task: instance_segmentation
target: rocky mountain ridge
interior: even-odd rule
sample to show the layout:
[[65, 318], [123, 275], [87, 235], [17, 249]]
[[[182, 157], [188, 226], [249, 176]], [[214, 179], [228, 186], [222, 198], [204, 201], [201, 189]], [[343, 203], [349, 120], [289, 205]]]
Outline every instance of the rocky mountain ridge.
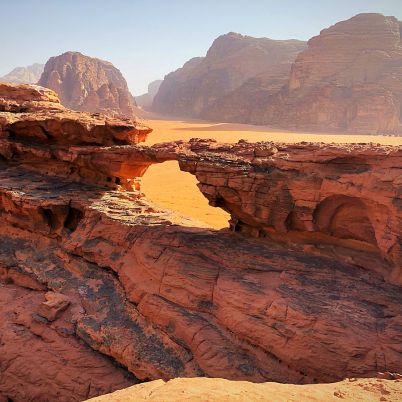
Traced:
[[36, 63], [26, 67], [20, 67], [14, 68], [11, 72], [0, 78], [0, 82], [3, 82], [15, 84], [36, 84], [40, 78], [45, 65]]
[[[395, 18], [373, 13], [366, 13], [357, 15], [321, 31], [319, 35], [310, 39], [306, 47], [301, 42], [292, 53], [287, 53], [288, 59], [277, 64], [271, 61], [259, 70], [247, 77], [242, 70], [243, 81], [237, 80], [235, 85], [231, 85], [233, 66], [250, 65], [259, 52], [239, 53], [229, 40], [217, 39], [219, 46], [214, 43], [207, 57], [194, 59], [166, 77], [154, 101], [154, 110], [165, 114], [193, 117], [222, 122], [234, 122], [273, 126], [285, 129], [329, 132], [334, 131], [360, 133], [402, 134], [402, 37], [401, 22]], [[274, 58], [273, 49], [267, 48], [266, 58]], [[284, 42], [281, 46], [285, 48], [290, 43]], [[208, 64], [209, 58], [216, 60]]]
[[63, 105], [73, 110], [94, 113], [101, 113], [113, 116], [134, 117], [136, 104], [134, 98], [131, 94], [128, 88], [127, 83], [120, 71], [109, 62], [86, 56], [78, 52], [67, 52], [62, 55], [50, 58], [44, 67], [44, 71], [38, 82], [39, 85], [50, 89], [57, 93]]
[[207, 110], [213, 109], [215, 104], [222, 97], [233, 91], [250, 79], [264, 73], [270, 79], [274, 82], [279, 79], [286, 78], [290, 69], [291, 63], [299, 52], [305, 48], [305, 42], [294, 40], [273, 40], [266, 38], [254, 38], [231, 32], [216, 39], [204, 57], [193, 58], [180, 69], [167, 75], [161, 85], [153, 101], [152, 110], [161, 113], [173, 115], [204, 118]]

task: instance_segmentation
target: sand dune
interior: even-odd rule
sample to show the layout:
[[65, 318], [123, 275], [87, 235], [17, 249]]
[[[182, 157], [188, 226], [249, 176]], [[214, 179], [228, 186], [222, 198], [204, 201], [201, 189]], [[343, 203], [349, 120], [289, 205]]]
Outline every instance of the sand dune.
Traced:
[[[192, 138], [213, 138], [221, 142], [236, 142], [240, 139], [246, 139], [251, 142], [264, 141], [294, 142], [307, 141], [314, 141], [344, 143], [363, 142], [370, 142], [393, 145], [402, 145], [402, 137], [338, 134], [290, 132], [275, 130], [269, 127], [227, 123], [212, 123], [196, 121], [164, 120], [153, 119], [144, 121], [155, 130], [150, 134], [146, 144], [151, 145], [156, 143], [183, 139], [188, 140]], [[180, 170], [176, 161], [151, 166], [142, 179], [142, 190], [150, 200], [161, 207], [175, 210], [182, 215], [191, 217], [204, 223], [213, 228], [220, 229], [228, 226], [229, 215], [219, 208], [210, 207], [207, 201], [197, 188], [197, 178]]]

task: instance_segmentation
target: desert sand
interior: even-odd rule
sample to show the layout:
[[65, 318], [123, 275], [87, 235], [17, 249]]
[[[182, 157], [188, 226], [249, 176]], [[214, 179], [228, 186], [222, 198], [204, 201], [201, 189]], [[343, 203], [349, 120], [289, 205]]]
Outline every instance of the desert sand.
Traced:
[[[348, 135], [324, 133], [292, 132], [276, 130], [266, 126], [257, 126], [241, 124], [223, 123], [212, 123], [194, 120], [187, 121], [175, 120], [145, 119], [145, 124], [155, 129], [148, 137], [146, 144], [150, 145], [162, 142], [178, 140], [188, 140], [192, 138], [213, 138], [221, 142], [234, 143], [241, 139], [245, 139], [251, 142], [266, 141], [288, 142], [292, 143], [301, 141], [347, 143], [370, 142], [393, 145], [402, 145], [402, 137], [370, 135]], [[219, 229], [228, 227], [229, 214], [219, 208], [210, 207], [206, 199], [197, 188], [197, 181], [195, 177], [188, 173], [180, 171], [177, 161], [173, 161], [157, 165], [152, 165], [142, 178], [141, 189], [149, 200], [161, 207], [173, 210], [183, 216], [190, 217], [207, 225], [212, 228]]]
[[376, 379], [355, 379], [329, 384], [295, 385], [272, 383], [254, 384], [242, 381], [235, 382], [222, 379], [198, 378], [183, 379], [178, 378], [165, 383], [162, 379], [138, 385], [110, 394], [91, 399], [90, 402], [135, 402], [145, 401], [161, 402], [180, 401], [221, 402], [225, 401], [238, 402], [260, 401], [285, 402], [297, 402], [346, 401], [352, 402], [399, 401], [402, 395], [400, 383], [391, 381]]

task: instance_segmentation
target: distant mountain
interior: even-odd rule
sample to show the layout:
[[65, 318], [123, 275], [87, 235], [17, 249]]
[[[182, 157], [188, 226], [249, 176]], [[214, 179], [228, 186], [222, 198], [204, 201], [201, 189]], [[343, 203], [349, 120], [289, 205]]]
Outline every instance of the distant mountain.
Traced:
[[[307, 43], [296, 40], [274, 40], [266, 38], [255, 38], [234, 33], [228, 33], [217, 38], [213, 43], [206, 56], [192, 59], [181, 68], [167, 75], [153, 101], [152, 110], [160, 113], [181, 116], [207, 118], [213, 114], [217, 114], [217, 120], [224, 120], [237, 111], [231, 106], [227, 112], [217, 107], [221, 99], [237, 90], [248, 81], [264, 74], [269, 88], [271, 80], [274, 89], [278, 88], [278, 80], [282, 85], [289, 75], [291, 64], [295, 59], [298, 53], [305, 49]], [[241, 101], [237, 106], [242, 110], [243, 106]]]
[[98, 112], [111, 115], [117, 115], [131, 117], [135, 114], [136, 106], [135, 101], [128, 88], [127, 83], [120, 71], [109, 62], [86, 56], [78, 52], [67, 52], [59, 56], [50, 58], [44, 67], [44, 71], [38, 83], [40, 85], [52, 89], [58, 94], [63, 105], [74, 110], [91, 112], [93, 113]]
[[148, 86], [148, 92], [142, 95], [138, 96], [135, 97], [135, 98], [137, 105], [146, 110], [150, 108], [152, 104], [154, 98], [158, 91], [163, 80], [158, 80], [151, 82]]
[[252, 38], [230, 33], [216, 39], [206, 56], [193, 59], [176, 71], [167, 75], [154, 99], [152, 110], [173, 116], [196, 117], [208, 120], [270, 125], [288, 129], [366, 133], [402, 133], [402, 23], [394, 17], [365, 12], [321, 31], [319, 35], [309, 40], [307, 44], [297, 41], [279, 41]]
[[14, 68], [11, 72], [4, 76], [0, 77], [0, 81], [9, 83], [18, 84], [33, 84], [37, 83], [44, 69], [44, 65], [36, 63], [26, 67], [20, 67]]
[[309, 40], [307, 49], [300, 53], [293, 65], [289, 80], [279, 94], [258, 105], [245, 121], [254, 123], [271, 124], [289, 128], [297, 128], [319, 130], [334, 130], [356, 132], [382, 133], [386, 132], [395, 133], [401, 131], [402, 103], [402, 22], [393, 17], [387, 17], [380, 14], [359, 14], [348, 20], [340, 22], [323, 31], [317, 36]]

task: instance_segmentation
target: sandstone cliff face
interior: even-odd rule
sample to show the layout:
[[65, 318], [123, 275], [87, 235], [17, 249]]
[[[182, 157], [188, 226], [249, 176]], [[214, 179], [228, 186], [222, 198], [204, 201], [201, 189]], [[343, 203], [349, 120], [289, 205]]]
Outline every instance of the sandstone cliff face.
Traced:
[[89, 57], [77, 52], [68, 52], [59, 56], [50, 58], [44, 67], [44, 71], [38, 83], [40, 85], [51, 89], [57, 93], [63, 105], [74, 110], [95, 113], [101, 113], [116, 116], [134, 117], [136, 103], [133, 97], [130, 93], [126, 82], [120, 71], [109, 62]]
[[308, 42], [308, 48], [299, 54], [292, 67], [289, 81], [280, 94], [255, 110], [248, 121], [279, 125], [283, 127], [322, 130], [333, 130], [380, 133], [399, 132], [401, 128], [402, 75], [402, 51], [401, 22], [393, 17], [386, 17], [380, 14], [360, 14], [348, 20], [340, 22], [322, 32]]
[[271, 102], [275, 101], [275, 97], [287, 83], [290, 72], [291, 63], [275, 71], [267, 71], [249, 79], [233, 91], [221, 97], [210, 107], [205, 110], [203, 114], [203, 118], [214, 121], [221, 122], [233, 122], [255, 124], [262, 124], [267, 122], [261, 119], [261, 114]]
[[137, 105], [146, 110], [150, 109], [151, 105], [152, 107], [153, 100], [159, 89], [161, 84], [162, 84], [163, 80], [158, 80], [151, 82], [148, 86], [148, 92], [145, 94], [138, 96], [135, 97], [135, 98]]
[[[221, 36], [215, 40], [205, 57], [194, 58], [188, 62], [180, 69], [166, 76], [153, 102], [152, 110], [161, 113], [173, 115], [207, 118], [213, 114], [215, 106], [219, 99], [237, 89], [250, 79], [261, 74], [265, 75], [268, 86], [275, 85], [276, 81], [287, 77], [292, 63], [299, 52], [305, 48], [305, 42], [294, 40], [277, 41], [265, 38], [254, 38], [234, 33], [230, 33]], [[232, 113], [230, 109], [226, 111], [219, 109], [220, 119], [225, 119], [225, 113]]]
[[40, 78], [42, 73], [44, 69], [44, 65], [36, 63], [26, 67], [18, 67], [14, 69], [6, 75], [0, 78], [0, 82], [3, 82], [17, 84], [36, 84]]
[[[54, 93], [40, 88], [0, 86], [2, 110], [0, 114], [0, 311], [4, 333], [0, 347], [0, 396], [19, 402], [45, 396], [49, 390], [61, 400], [75, 400], [87, 393], [89, 397], [144, 380], [205, 376], [260, 382], [310, 383], [335, 381], [348, 377], [375, 377], [379, 371], [402, 372], [402, 317], [400, 275], [400, 186], [398, 172], [402, 166], [399, 147], [299, 145], [247, 144], [230, 145], [204, 141], [166, 143], [148, 147], [137, 144], [150, 131], [131, 122], [68, 111], [60, 105]], [[156, 208], [142, 197], [135, 177], [143, 175], [151, 164], [178, 159], [181, 168], [198, 176], [201, 190], [213, 203], [231, 211], [234, 233], [206, 230]], [[52, 359], [52, 370], [36, 370], [52, 350], [43, 345], [51, 339], [59, 357]], [[66, 377], [62, 375], [68, 356], [77, 356]], [[80, 378], [78, 389], [71, 387], [71, 379]], [[81, 358], [89, 361], [82, 375]], [[362, 251], [379, 264], [369, 264]], [[301, 248], [314, 240], [314, 247]], [[112, 378], [106, 388], [104, 378]]]

